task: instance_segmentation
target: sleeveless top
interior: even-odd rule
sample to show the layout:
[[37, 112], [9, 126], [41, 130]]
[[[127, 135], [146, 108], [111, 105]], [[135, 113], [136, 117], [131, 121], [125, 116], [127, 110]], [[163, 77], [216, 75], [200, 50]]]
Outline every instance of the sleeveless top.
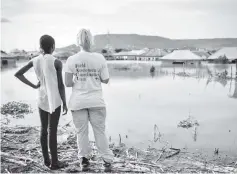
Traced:
[[54, 63], [56, 59], [55, 57], [49, 54], [44, 54], [46, 55], [40, 55], [32, 60], [34, 69], [37, 77], [40, 82], [39, 92], [38, 103], [38, 107], [43, 110], [50, 113], [53, 113], [57, 107], [58, 108], [61, 104], [61, 99], [58, 87], [57, 73], [55, 67]]

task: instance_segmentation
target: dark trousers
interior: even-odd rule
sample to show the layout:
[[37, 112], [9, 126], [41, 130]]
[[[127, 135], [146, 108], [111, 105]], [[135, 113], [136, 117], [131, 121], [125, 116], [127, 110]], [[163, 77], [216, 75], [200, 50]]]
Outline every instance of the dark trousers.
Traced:
[[58, 162], [57, 151], [57, 129], [61, 111], [61, 106], [60, 106], [51, 114], [39, 108], [39, 112], [41, 123], [41, 128], [40, 141], [42, 149], [43, 156], [45, 161], [49, 162], [48, 143], [48, 137], [49, 139], [49, 145], [51, 157], [51, 162], [52, 164], [56, 164]]

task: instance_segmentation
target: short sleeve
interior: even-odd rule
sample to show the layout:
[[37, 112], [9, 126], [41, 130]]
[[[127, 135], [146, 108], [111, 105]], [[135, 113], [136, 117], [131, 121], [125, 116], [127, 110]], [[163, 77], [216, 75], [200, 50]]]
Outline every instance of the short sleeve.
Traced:
[[72, 69], [70, 65], [70, 59], [68, 58], [64, 67], [64, 72], [71, 73], [73, 73]]
[[101, 74], [101, 79], [104, 80], [110, 79], [109, 78], [109, 73], [106, 61], [104, 58], [102, 65], [101, 72], [100, 76]]

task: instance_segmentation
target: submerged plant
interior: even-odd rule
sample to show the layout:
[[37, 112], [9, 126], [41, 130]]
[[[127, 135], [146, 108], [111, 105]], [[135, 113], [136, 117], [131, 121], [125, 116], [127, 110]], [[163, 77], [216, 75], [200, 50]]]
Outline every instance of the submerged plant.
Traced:
[[154, 140], [153, 138], [154, 142], [157, 142], [159, 140], [160, 142], [162, 135], [159, 130], [158, 126], [155, 124], [154, 127]]
[[197, 120], [194, 120], [190, 115], [188, 118], [179, 122], [178, 127], [187, 128], [187, 129], [192, 127], [195, 126], [199, 126], [199, 124]]
[[180, 72], [176, 73], [177, 76], [186, 77], [190, 77], [190, 74], [189, 74], [185, 72]]
[[197, 136], [198, 134], [197, 130], [197, 126], [195, 126], [193, 132], [193, 139], [196, 143], [197, 140]]

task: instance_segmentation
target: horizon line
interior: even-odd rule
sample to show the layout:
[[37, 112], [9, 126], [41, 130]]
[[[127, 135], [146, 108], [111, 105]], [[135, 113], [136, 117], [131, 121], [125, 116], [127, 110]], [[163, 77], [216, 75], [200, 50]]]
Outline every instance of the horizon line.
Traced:
[[[157, 35], [140, 34], [137, 33], [109, 33], [109, 35], [133, 35], [144, 36], [159, 37], [166, 39], [173, 40], [198, 40], [213, 39], [237, 39], [237, 35], [236, 37], [212, 37], [208, 38], [210, 37], [203, 38], [205, 37], [201, 38], [171, 38], [163, 36]], [[108, 35], [108, 33], [103, 33], [99, 34], [95, 34], [94, 36], [103, 35]]]

